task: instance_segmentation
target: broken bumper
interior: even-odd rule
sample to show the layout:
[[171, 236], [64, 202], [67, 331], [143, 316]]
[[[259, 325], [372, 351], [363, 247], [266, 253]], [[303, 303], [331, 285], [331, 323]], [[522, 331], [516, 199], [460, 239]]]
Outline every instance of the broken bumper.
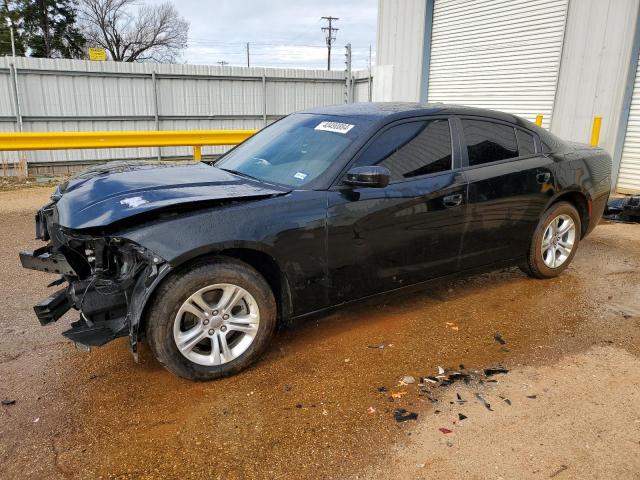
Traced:
[[32, 251], [26, 251], [20, 252], [19, 257], [23, 268], [52, 273], [56, 273], [62, 275], [75, 275], [75, 273], [63, 255], [51, 253], [46, 247]]

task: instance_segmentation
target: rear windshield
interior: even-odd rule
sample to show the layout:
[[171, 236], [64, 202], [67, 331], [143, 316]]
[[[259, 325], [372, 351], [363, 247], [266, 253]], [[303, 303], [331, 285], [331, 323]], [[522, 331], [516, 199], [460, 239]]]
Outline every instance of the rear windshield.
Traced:
[[319, 177], [362, 132], [367, 125], [366, 121], [345, 117], [310, 114], [292, 114], [265, 128], [225, 155], [215, 163], [216, 167], [255, 178], [266, 182], [280, 184], [292, 187], [300, 187]]

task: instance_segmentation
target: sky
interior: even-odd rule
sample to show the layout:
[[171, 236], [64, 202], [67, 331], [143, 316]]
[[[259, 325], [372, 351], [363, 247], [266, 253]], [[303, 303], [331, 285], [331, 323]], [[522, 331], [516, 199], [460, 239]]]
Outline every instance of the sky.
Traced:
[[[325, 16], [339, 17], [334, 26], [338, 28], [332, 52], [332, 70], [344, 70], [344, 45], [352, 43], [353, 69], [365, 69], [368, 65], [370, 44], [373, 50], [373, 61], [375, 65], [375, 44], [378, 0], [173, 0], [175, 7], [190, 23], [189, 42], [183, 61], [194, 64], [214, 64], [223, 60], [231, 65], [246, 66], [246, 42], [250, 43], [250, 66], [292, 67], [299, 68], [326, 68], [327, 52], [324, 34], [320, 28], [326, 24], [320, 17]], [[167, 0], [146, 0], [148, 4], [161, 3]]]

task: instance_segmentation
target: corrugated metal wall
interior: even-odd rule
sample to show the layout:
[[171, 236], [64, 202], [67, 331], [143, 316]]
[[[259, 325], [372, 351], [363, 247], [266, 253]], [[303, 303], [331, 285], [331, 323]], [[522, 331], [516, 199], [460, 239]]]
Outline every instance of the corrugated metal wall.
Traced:
[[[17, 58], [18, 95], [24, 131], [72, 131], [258, 129], [288, 113], [315, 106], [343, 103], [345, 99], [345, 74], [339, 71], [253, 68], [192, 65], [140, 64], [21, 58]], [[25, 152], [29, 163], [87, 161], [105, 159], [136, 158], [152, 158], [157, 156], [159, 149], [116, 149]], [[0, 131], [17, 131], [17, 117], [10, 57], [0, 58]], [[368, 72], [354, 72], [353, 101], [367, 101], [369, 94]], [[162, 148], [163, 157], [190, 156], [191, 148]], [[221, 153], [227, 147], [203, 147], [203, 155]], [[3, 160], [18, 161], [18, 153], [8, 152], [0, 156]]]
[[428, 101], [461, 104], [505, 111], [534, 120], [537, 114], [544, 114], [544, 126], [548, 127], [552, 112], [560, 63], [568, 0], [507, 0], [484, 2], [453, 0], [435, 0], [431, 44], [430, 67], [428, 85]]
[[617, 191], [623, 193], [637, 194], [640, 193], [640, 59], [639, 59], [636, 73], [633, 93], [625, 135], [624, 144], [617, 183]]

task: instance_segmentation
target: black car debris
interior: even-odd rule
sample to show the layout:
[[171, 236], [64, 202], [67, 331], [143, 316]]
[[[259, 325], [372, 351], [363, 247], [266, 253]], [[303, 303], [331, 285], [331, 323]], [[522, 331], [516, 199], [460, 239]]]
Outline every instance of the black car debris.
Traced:
[[100, 346], [120, 336], [128, 336], [133, 353], [145, 338], [160, 362], [176, 375], [203, 381], [242, 371], [265, 350], [278, 324], [363, 298], [464, 273], [518, 264], [530, 277], [554, 278], [570, 264], [580, 240], [596, 226], [609, 198], [611, 159], [603, 149], [568, 143], [525, 120], [506, 113], [459, 106], [386, 103], [368, 103], [319, 108], [287, 116], [258, 133], [211, 164], [168, 165], [114, 162], [88, 170], [58, 187], [49, 203], [36, 214], [36, 234], [47, 246], [19, 254], [24, 267], [59, 274], [52, 284], [65, 286], [33, 308], [42, 325], [56, 321], [72, 307], [81, 313], [64, 335], [81, 346]]

